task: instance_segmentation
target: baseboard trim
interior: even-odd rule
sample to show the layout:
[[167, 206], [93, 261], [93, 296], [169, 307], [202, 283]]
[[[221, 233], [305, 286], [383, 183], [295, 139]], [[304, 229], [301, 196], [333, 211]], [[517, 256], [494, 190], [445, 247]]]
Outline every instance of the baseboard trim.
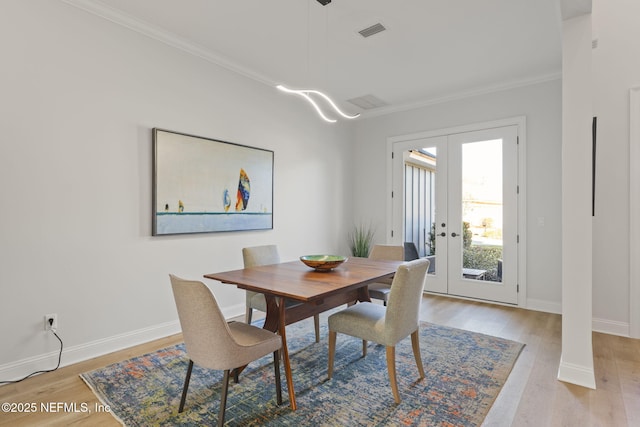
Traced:
[[[622, 322], [598, 318], [592, 318], [592, 330], [596, 332], [625, 337], [631, 337], [631, 328], [629, 323]], [[526, 307], [519, 307], [525, 309], [562, 315], [562, 303], [558, 302], [543, 300], [528, 298], [526, 301]], [[433, 294], [435, 295], [479, 301], [471, 298], [464, 298], [442, 294]], [[492, 303], [491, 301], [481, 301], [483, 302]]]
[[[96, 357], [178, 333], [182, 330], [177, 320], [157, 325], [78, 345], [64, 348], [62, 354], [60, 368]], [[50, 352], [0, 366], [0, 378], [8, 380], [17, 380], [33, 372], [55, 368], [58, 358], [59, 350]], [[64, 341], [64, 335], [60, 336]]]
[[597, 318], [592, 318], [592, 327], [593, 331], [608, 334], [626, 337], [630, 337], [630, 324], [628, 323]]
[[[631, 337], [631, 327], [629, 323], [599, 318], [592, 318], [592, 330], [596, 332], [619, 336], [626, 337]], [[526, 301], [526, 307], [519, 307], [530, 310], [562, 315], [562, 304], [558, 302], [543, 300], [528, 298]], [[435, 294], [433, 295], [448, 296], [443, 294]]]
[[541, 300], [528, 298], [526, 301], [526, 308], [530, 310], [550, 313], [557, 314], [562, 314], [562, 304], [558, 302], [549, 301], [545, 300]]
[[227, 320], [228, 320], [240, 317], [242, 317], [243, 320], [246, 313], [246, 307], [244, 301], [242, 304], [238, 304], [227, 308], [226, 309], [222, 309], [223, 314]]
[[157, 325], [150, 327], [137, 330], [107, 338], [72, 347], [68, 350], [63, 352], [64, 366], [76, 363], [113, 352], [179, 333], [182, 331], [178, 320]]
[[[60, 368], [113, 352], [176, 334], [181, 332], [179, 321], [175, 320], [109, 337], [74, 346], [63, 348]], [[10, 381], [18, 380], [33, 372], [52, 369], [57, 365], [59, 350], [47, 353], [23, 359], [0, 366], [0, 379]], [[223, 315], [228, 319], [244, 316], [246, 306], [242, 303], [223, 309]], [[60, 336], [64, 341], [64, 333]]]
[[564, 362], [561, 357], [560, 365], [559, 366], [557, 379], [561, 381], [592, 389], [596, 389], [595, 374], [593, 368], [583, 366]]

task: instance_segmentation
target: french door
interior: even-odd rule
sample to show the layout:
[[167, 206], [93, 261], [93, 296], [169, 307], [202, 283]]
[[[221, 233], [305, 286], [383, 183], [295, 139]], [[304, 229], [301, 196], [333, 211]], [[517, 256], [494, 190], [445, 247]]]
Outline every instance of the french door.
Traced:
[[518, 125], [511, 125], [410, 140], [395, 144], [392, 171], [393, 192], [392, 213], [393, 230], [403, 230], [393, 236], [394, 243], [407, 242], [415, 243], [421, 256], [428, 256], [433, 263], [425, 285], [425, 291], [517, 304], [518, 249]]

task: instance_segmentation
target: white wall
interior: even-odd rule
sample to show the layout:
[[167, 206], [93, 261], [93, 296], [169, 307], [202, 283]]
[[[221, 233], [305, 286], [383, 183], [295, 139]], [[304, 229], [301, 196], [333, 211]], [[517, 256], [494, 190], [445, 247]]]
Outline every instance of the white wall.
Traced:
[[[348, 128], [325, 125], [303, 105], [267, 87], [60, 2], [4, 0], [0, 3], [0, 131], [0, 337], [0, 380], [52, 366], [58, 342], [42, 331], [43, 314], [57, 313], [67, 349], [63, 363], [124, 344], [176, 329], [176, 318], [167, 278], [168, 271], [195, 279], [208, 272], [241, 266], [241, 246], [277, 242], [285, 260], [306, 252], [332, 251], [347, 252], [344, 237], [353, 220], [372, 220], [377, 226], [377, 241], [385, 241], [386, 137], [523, 115], [527, 116], [527, 236], [527, 300], [530, 307], [559, 312], [561, 300], [561, 207], [560, 176], [561, 122], [561, 84], [559, 80], [362, 120]], [[634, 17], [640, 16], [640, 3], [634, 0], [594, 0], [593, 28], [600, 45], [593, 52], [594, 114], [598, 116], [598, 160], [597, 209], [593, 224], [593, 313], [598, 328], [624, 334], [629, 322], [628, 89], [640, 85], [640, 30]], [[151, 238], [151, 128], [155, 126], [275, 150], [275, 227], [273, 231]], [[242, 309], [242, 293], [228, 286], [211, 284], [229, 315]]]
[[[596, 204], [596, 215], [593, 222], [593, 257], [594, 261], [593, 276], [593, 315], [598, 321], [597, 327], [610, 329], [624, 335], [628, 334], [629, 318], [629, 220], [638, 222], [639, 218], [629, 218], [629, 88], [640, 86], [640, 26], [637, 21], [640, 14], [640, 3], [636, 0], [593, 0], [593, 37], [598, 40], [598, 47], [592, 51], [593, 77], [594, 115], [598, 117]], [[635, 308], [640, 311], [640, 301], [635, 301]]]
[[[361, 120], [356, 124], [356, 172], [355, 177], [357, 202], [354, 206], [356, 218], [373, 218], [378, 228], [377, 241], [384, 241], [386, 219], [383, 201], [386, 196], [386, 177], [380, 172], [385, 165], [386, 137], [504, 118], [524, 114], [527, 118], [527, 216], [529, 223], [527, 229], [527, 303], [530, 308], [559, 312], [561, 308], [561, 150], [561, 81], [552, 82], [420, 108], [415, 110]], [[629, 218], [629, 89], [640, 86], [640, 29], [636, 19], [640, 14], [640, 2], [633, 0], [595, 0], [593, 4], [593, 37], [598, 40], [598, 47], [592, 51], [593, 95], [593, 114], [598, 117], [596, 204], [596, 215], [593, 219], [593, 330], [623, 335], [629, 335], [630, 303], [640, 310], [640, 302], [629, 301], [629, 222], [639, 218]], [[537, 220], [544, 217], [545, 227], [539, 227]]]
[[[0, 379], [14, 378], [54, 364], [58, 341], [43, 331], [43, 314], [58, 313], [59, 331], [67, 349], [62, 364], [175, 330], [177, 319], [167, 273], [198, 279], [205, 273], [242, 267], [241, 247], [275, 242], [280, 246], [282, 258], [288, 260], [305, 253], [346, 252], [345, 225], [351, 217], [350, 163], [352, 130], [320, 121], [301, 101], [164, 44], [60, 2], [44, 0], [3, 0], [0, 6], [0, 130], [0, 338]], [[158, 127], [275, 150], [274, 230], [151, 238], [152, 142], [150, 129]], [[239, 314], [244, 308], [244, 293], [232, 287], [211, 282], [211, 287], [228, 315]]]
[[[374, 221], [377, 227], [377, 242], [386, 242], [386, 176], [384, 172], [387, 164], [386, 145], [388, 137], [439, 129], [524, 115], [527, 120], [527, 151], [526, 155], [527, 187], [527, 264], [527, 305], [540, 310], [559, 312], [561, 300], [561, 80], [547, 82], [430, 106], [414, 110], [361, 120], [356, 125], [356, 147], [354, 179], [355, 187], [355, 217]], [[544, 225], [539, 225], [538, 218], [543, 218]]]

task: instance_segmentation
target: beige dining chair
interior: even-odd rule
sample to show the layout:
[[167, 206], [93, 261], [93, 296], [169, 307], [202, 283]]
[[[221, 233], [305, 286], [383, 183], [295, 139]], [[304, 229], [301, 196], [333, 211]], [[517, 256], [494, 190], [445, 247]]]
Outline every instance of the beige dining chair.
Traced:
[[411, 334], [413, 352], [421, 380], [425, 376], [419, 346], [419, 315], [423, 286], [429, 261], [425, 259], [411, 261], [399, 266], [393, 280], [387, 307], [369, 302], [362, 302], [329, 316], [329, 337], [328, 378], [332, 379], [337, 332], [363, 339], [363, 358], [367, 354], [367, 341], [372, 341], [386, 346], [386, 354], [388, 373], [391, 387], [395, 402], [399, 404], [401, 400], [398, 391], [395, 362], [395, 347], [398, 342]]
[[224, 422], [230, 372], [273, 352], [277, 404], [281, 405], [282, 401], [279, 361], [279, 352], [282, 347], [282, 341], [280, 336], [264, 329], [240, 322], [227, 323], [213, 295], [203, 282], [189, 281], [170, 275], [171, 283], [189, 362], [178, 412], [183, 412], [190, 379], [194, 363], [205, 368], [224, 371], [217, 426], [222, 426]]
[[[247, 247], [242, 249], [243, 259], [245, 268], [257, 266], [275, 264], [280, 263], [280, 256], [276, 245], [262, 245], [264, 246]], [[252, 320], [253, 309], [258, 310], [263, 312], [267, 312], [266, 300], [263, 294], [246, 290], [246, 323], [250, 324]], [[320, 330], [319, 315], [314, 315], [315, 342], [319, 342], [320, 338]], [[297, 302], [289, 300], [286, 304], [291, 305], [299, 304]]]
[[[404, 261], [404, 246], [384, 245], [374, 245], [368, 257], [368, 258], [376, 260], [383, 260]], [[369, 296], [375, 299], [382, 300], [386, 307], [390, 291], [392, 278], [382, 281], [373, 283], [368, 286]]]

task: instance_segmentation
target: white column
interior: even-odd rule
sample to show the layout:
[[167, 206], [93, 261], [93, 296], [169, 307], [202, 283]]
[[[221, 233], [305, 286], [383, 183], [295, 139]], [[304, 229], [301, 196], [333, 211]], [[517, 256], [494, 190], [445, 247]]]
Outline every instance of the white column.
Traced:
[[593, 114], [592, 105], [591, 51], [592, 47], [591, 13], [563, 21], [563, 88], [562, 176], [562, 354], [558, 374], [559, 380], [590, 388], [595, 388], [592, 341], [592, 219], [591, 214], [592, 142], [591, 127]]

